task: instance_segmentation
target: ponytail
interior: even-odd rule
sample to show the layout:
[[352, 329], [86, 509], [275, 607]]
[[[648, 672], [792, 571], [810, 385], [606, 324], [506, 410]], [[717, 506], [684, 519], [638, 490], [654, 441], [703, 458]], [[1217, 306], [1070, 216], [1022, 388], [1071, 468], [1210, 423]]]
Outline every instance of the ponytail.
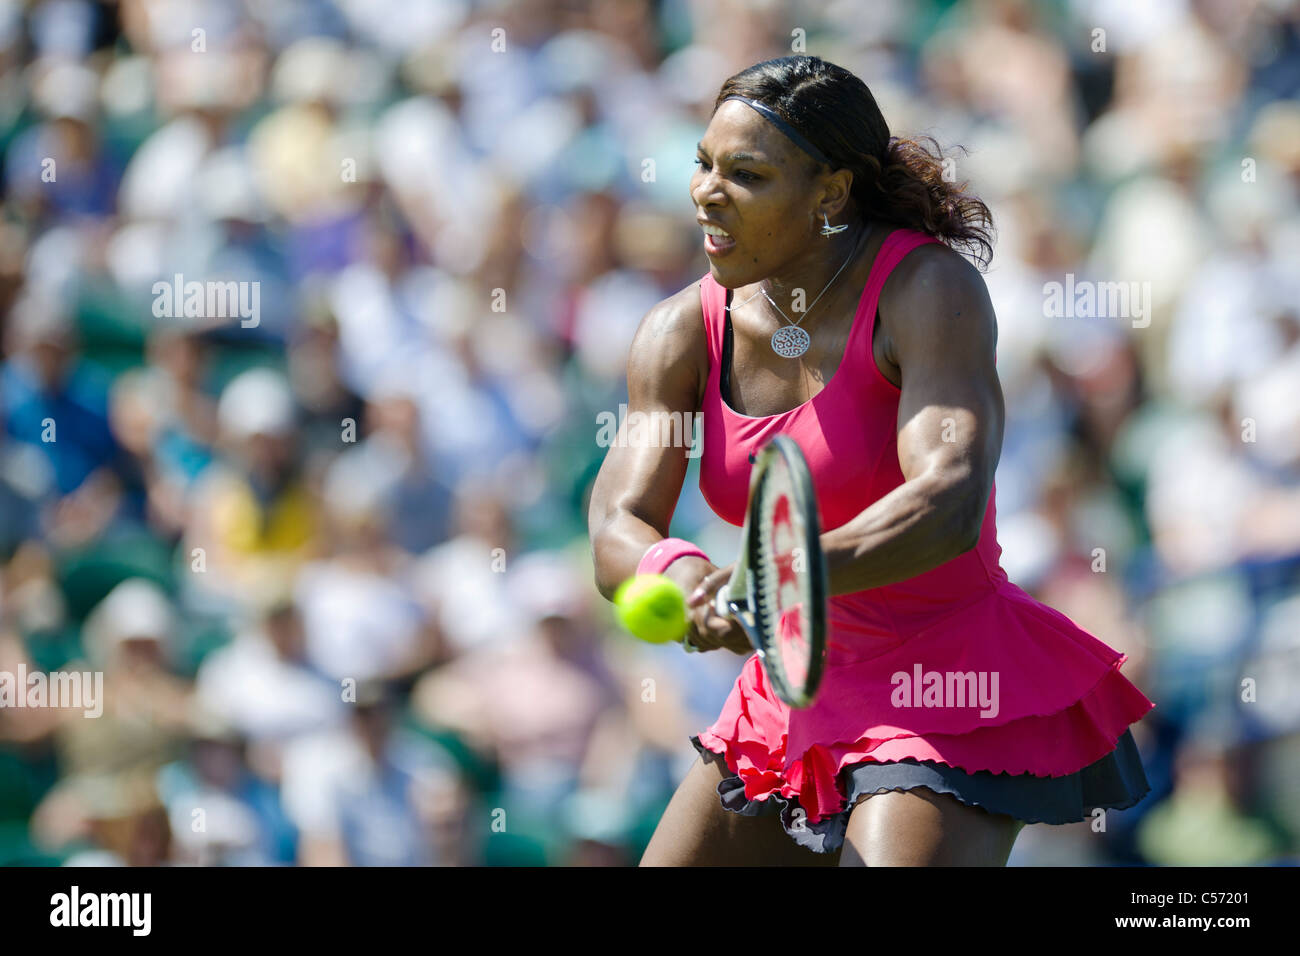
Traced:
[[945, 175], [948, 169], [937, 141], [932, 136], [913, 139], [891, 137], [884, 166], [869, 184], [870, 205], [864, 207], [868, 214], [885, 221], [924, 232], [967, 254], [983, 268], [987, 268], [993, 253], [991, 237], [992, 216], [984, 202], [965, 191], [966, 183], [955, 183]]

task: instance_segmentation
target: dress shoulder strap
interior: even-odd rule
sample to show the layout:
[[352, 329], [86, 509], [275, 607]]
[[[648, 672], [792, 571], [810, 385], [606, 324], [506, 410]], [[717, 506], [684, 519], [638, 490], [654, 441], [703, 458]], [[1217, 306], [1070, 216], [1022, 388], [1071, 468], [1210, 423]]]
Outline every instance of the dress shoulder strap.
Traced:
[[891, 232], [882, 244], [871, 270], [864, 297], [874, 305], [886, 281], [893, 270], [906, 255], [920, 246], [928, 244], [939, 244], [940, 240], [921, 231], [904, 228], [899, 228]]
[[724, 324], [727, 314], [725, 307], [727, 290], [718, 284], [708, 272], [699, 281], [703, 318], [708, 346], [710, 366], [716, 365], [721, 356]]

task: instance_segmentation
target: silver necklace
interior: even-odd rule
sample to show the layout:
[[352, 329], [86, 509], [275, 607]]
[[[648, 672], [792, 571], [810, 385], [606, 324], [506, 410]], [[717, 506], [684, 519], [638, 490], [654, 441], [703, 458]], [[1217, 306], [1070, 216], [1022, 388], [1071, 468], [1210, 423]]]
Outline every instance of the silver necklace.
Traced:
[[[787, 324], [777, 329], [769, 340], [773, 351], [780, 356], [793, 359], [804, 355], [810, 346], [810, 337], [808, 332], [799, 327], [799, 323], [793, 321], [780, 309], [766, 290], [760, 287], [760, 291], [739, 305], [744, 305], [761, 294], [785, 319]], [[857, 250], [858, 242], [854, 248], [836, 273], [801, 316], [800, 323], [810, 313], [820, 299], [840, 275], [852, 259]], [[725, 308], [729, 312], [740, 306], [733, 305]]]

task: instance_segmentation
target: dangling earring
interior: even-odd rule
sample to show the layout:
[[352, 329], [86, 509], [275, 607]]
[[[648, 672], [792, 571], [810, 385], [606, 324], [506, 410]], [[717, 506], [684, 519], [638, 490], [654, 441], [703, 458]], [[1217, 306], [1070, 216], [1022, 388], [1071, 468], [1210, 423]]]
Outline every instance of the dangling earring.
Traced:
[[826, 213], [823, 213], [824, 225], [820, 232], [824, 237], [828, 237], [848, 229], [848, 224], [843, 224], [836, 226], [831, 226]]

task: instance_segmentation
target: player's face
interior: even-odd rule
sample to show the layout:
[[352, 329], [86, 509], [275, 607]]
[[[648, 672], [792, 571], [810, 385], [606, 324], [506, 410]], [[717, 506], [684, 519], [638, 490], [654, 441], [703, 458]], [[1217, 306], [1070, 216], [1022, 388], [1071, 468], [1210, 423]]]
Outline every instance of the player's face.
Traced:
[[812, 215], [820, 199], [814, 163], [770, 123], [743, 102], [726, 101], [717, 109], [700, 143], [690, 190], [697, 218], [711, 220], [731, 238], [702, 235], [714, 279], [726, 288], [736, 288], [775, 274], [814, 243], [817, 226]]

